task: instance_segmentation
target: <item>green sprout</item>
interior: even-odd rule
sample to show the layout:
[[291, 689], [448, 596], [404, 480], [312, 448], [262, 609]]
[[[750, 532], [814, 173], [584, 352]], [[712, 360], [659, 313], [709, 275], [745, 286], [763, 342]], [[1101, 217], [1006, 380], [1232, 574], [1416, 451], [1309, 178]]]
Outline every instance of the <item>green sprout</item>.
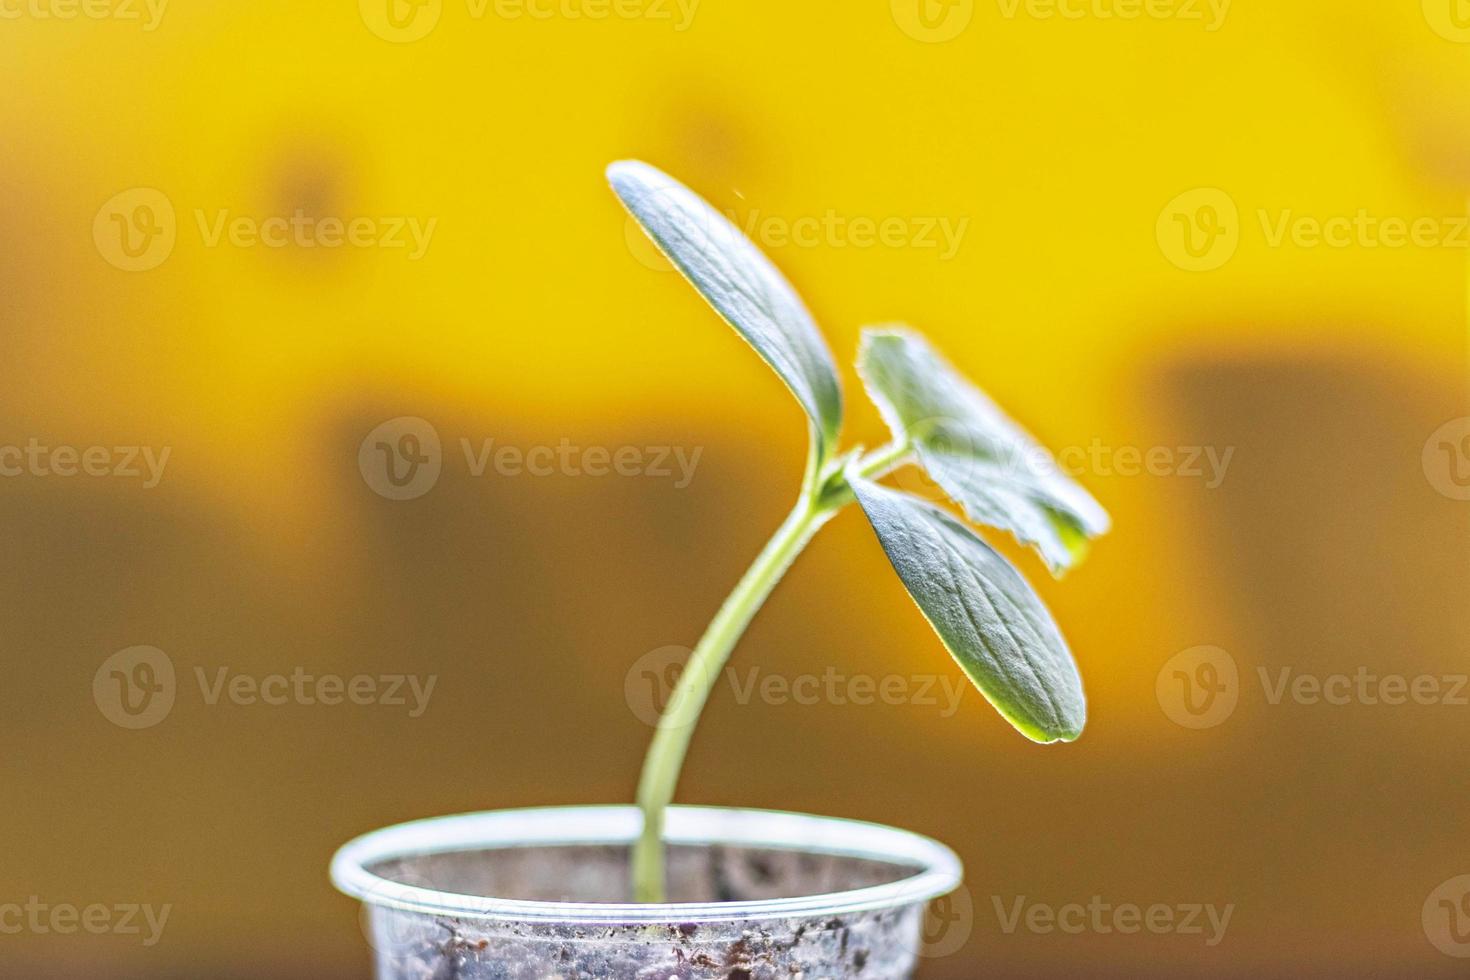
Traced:
[[904, 466], [916, 463], [975, 524], [1005, 530], [1035, 549], [1058, 577], [1084, 557], [1090, 539], [1109, 530], [1109, 517], [1088, 492], [1058, 470], [1034, 439], [958, 373], [920, 336], [898, 325], [864, 329], [856, 367], [891, 433], [891, 444], [870, 452], [837, 449], [844, 403], [832, 355], [802, 300], [765, 255], [728, 220], [687, 187], [645, 163], [624, 160], [607, 168], [616, 195], [666, 257], [784, 381], [809, 417], [810, 445], [801, 493], [790, 514], [722, 605], [691, 655], [660, 720], [647, 755], [637, 795], [645, 820], [632, 860], [633, 889], [638, 902], [665, 902], [664, 825], [697, 720], [740, 637], [779, 581], [816, 532], [851, 502], [859, 504], [908, 592], [966, 675], [1010, 724], [1035, 743], [1071, 742], [1085, 725], [1086, 703], [1077, 666], [1053, 618], [1022, 575], [957, 516], [916, 496], [884, 487], [875, 481]]

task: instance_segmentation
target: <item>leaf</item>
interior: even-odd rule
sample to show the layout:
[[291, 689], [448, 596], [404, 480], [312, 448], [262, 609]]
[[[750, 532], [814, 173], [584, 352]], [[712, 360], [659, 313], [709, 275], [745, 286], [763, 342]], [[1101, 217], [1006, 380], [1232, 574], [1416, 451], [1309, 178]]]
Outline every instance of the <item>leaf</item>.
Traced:
[[1011, 531], [1021, 542], [1035, 546], [1055, 574], [1067, 570], [1085, 556], [1090, 538], [1108, 531], [1109, 516], [1086, 490], [1059, 470], [1047, 451], [988, 398], [953, 369], [923, 338], [903, 328], [865, 329], [857, 365], [868, 392], [896, 437], [911, 440], [919, 463], [975, 523]]
[[989, 702], [1022, 734], [1036, 742], [1073, 741], [1082, 733], [1086, 717], [1086, 703], [1077, 667], [1050, 613], [1020, 573], [967, 526], [938, 507], [910, 495], [887, 489], [853, 474], [848, 476], [857, 498], [901, 580], [950, 653]]
[[613, 191], [664, 254], [732, 327], [741, 334], [786, 383], [811, 418], [821, 460], [834, 448], [842, 417], [842, 397], [832, 356], [814, 321], [794, 289], [761, 251], [735, 225], [687, 187], [646, 163], [622, 160], [609, 166], [607, 173]]

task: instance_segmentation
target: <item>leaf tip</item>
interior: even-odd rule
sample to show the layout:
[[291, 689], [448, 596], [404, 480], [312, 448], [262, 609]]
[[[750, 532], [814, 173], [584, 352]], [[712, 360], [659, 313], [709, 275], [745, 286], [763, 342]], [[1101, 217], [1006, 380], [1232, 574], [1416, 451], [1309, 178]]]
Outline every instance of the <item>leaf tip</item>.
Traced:
[[629, 192], [638, 186], [645, 185], [664, 176], [661, 171], [642, 161], [634, 159], [624, 159], [611, 162], [605, 169], [606, 179], [616, 194], [626, 200]]
[[1079, 721], [1076, 725], [1063, 730], [1056, 733], [1051, 744], [1068, 744], [1077, 741], [1081, 736], [1085, 727], [1085, 721]]
[[920, 339], [920, 335], [907, 324], [899, 322], [890, 322], [863, 326], [860, 331], [859, 350], [860, 361], [875, 346], [884, 341], [915, 341]]
[[866, 325], [861, 328], [861, 333], [864, 339], [888, 336], [917, 337], [917, 332], [909, 324], [899, 321], [884, 322]]
[[1035, 743], [1042, 745], [1069, 744], [1080, 739], [1086, 724], [1085, 712], [1071, 719], [1061, 719], [1050, 725], [1023, 724], [1015, 718], [1007, 715], [1007, 720], [1025, 737]]

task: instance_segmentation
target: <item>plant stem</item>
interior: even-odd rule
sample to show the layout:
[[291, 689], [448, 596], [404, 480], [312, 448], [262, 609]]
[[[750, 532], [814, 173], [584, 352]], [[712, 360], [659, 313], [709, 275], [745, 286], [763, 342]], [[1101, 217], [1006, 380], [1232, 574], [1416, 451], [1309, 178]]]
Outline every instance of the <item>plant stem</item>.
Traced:
[[[696, 646], [664, 710], [645, 761], [638, 792], [638, 804], [644, 813], [644, 824], [633, 854], [633, 882], [636, 902], [657, 904], [665, 900], [665, 860], [663, 842], [666, 809], [671, 804], [696, 724], [735, 647], [749, 623], [814, 534], [854, 498], [840, 470], [822, 474], [815, 465], [811, 467], [800, 500], [725, 601]], [[898, 443], [856, 461], [857, 471], [866, 478], [876, 478], [904, 463], [910, 451], [906, 443]]]
[[644, 827], [634, 853], [633, 866], [636, 901], [647, 903], [664, 901], [664, 866], [662, 840], [665, 810], [671, 801], [697, 720], [734, 647], [755, 614], [808, 541], [834, 512], [817, 513], [808, 497], [803, 497], [724, 603], [693, 652], [666, 707], [646, 759], [637, 800], [644, 813]]
[[907, 440], [899, 440], [863, 457], [858, 464], [858, 474], [867, 479], [878, 479], [907, 463], [913, 453], [913, 449]]

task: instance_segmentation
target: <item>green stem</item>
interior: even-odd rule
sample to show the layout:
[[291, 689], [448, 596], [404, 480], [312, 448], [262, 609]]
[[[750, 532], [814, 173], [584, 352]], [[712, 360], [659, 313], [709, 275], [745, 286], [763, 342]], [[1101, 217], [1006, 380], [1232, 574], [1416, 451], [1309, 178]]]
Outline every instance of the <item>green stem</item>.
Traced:
[[913, 448], [907, 440], [900, 440], [863, 457], [858, 463], [858, 474], [867, 479], [878, 479], [906, 464], [913, 454]]
[[[812, 465], [800, 500], [723, 604], [695, 648], [662, 715], [644, 764], [637, 801], [644, 814], [644, 825], [633, 855], [633, 881], [636, 902], [657, 903], [665, 901], [663, 833], [667, 808], [672, 801], [697, 721], [735, 646], [759, 609], [815, 533], [853, 498], [841, 471], [821, 473]], [[898, 443], [858, 460], [857, 471], [866, 478], [877, 478], [907, 460], [909, 447]]]

